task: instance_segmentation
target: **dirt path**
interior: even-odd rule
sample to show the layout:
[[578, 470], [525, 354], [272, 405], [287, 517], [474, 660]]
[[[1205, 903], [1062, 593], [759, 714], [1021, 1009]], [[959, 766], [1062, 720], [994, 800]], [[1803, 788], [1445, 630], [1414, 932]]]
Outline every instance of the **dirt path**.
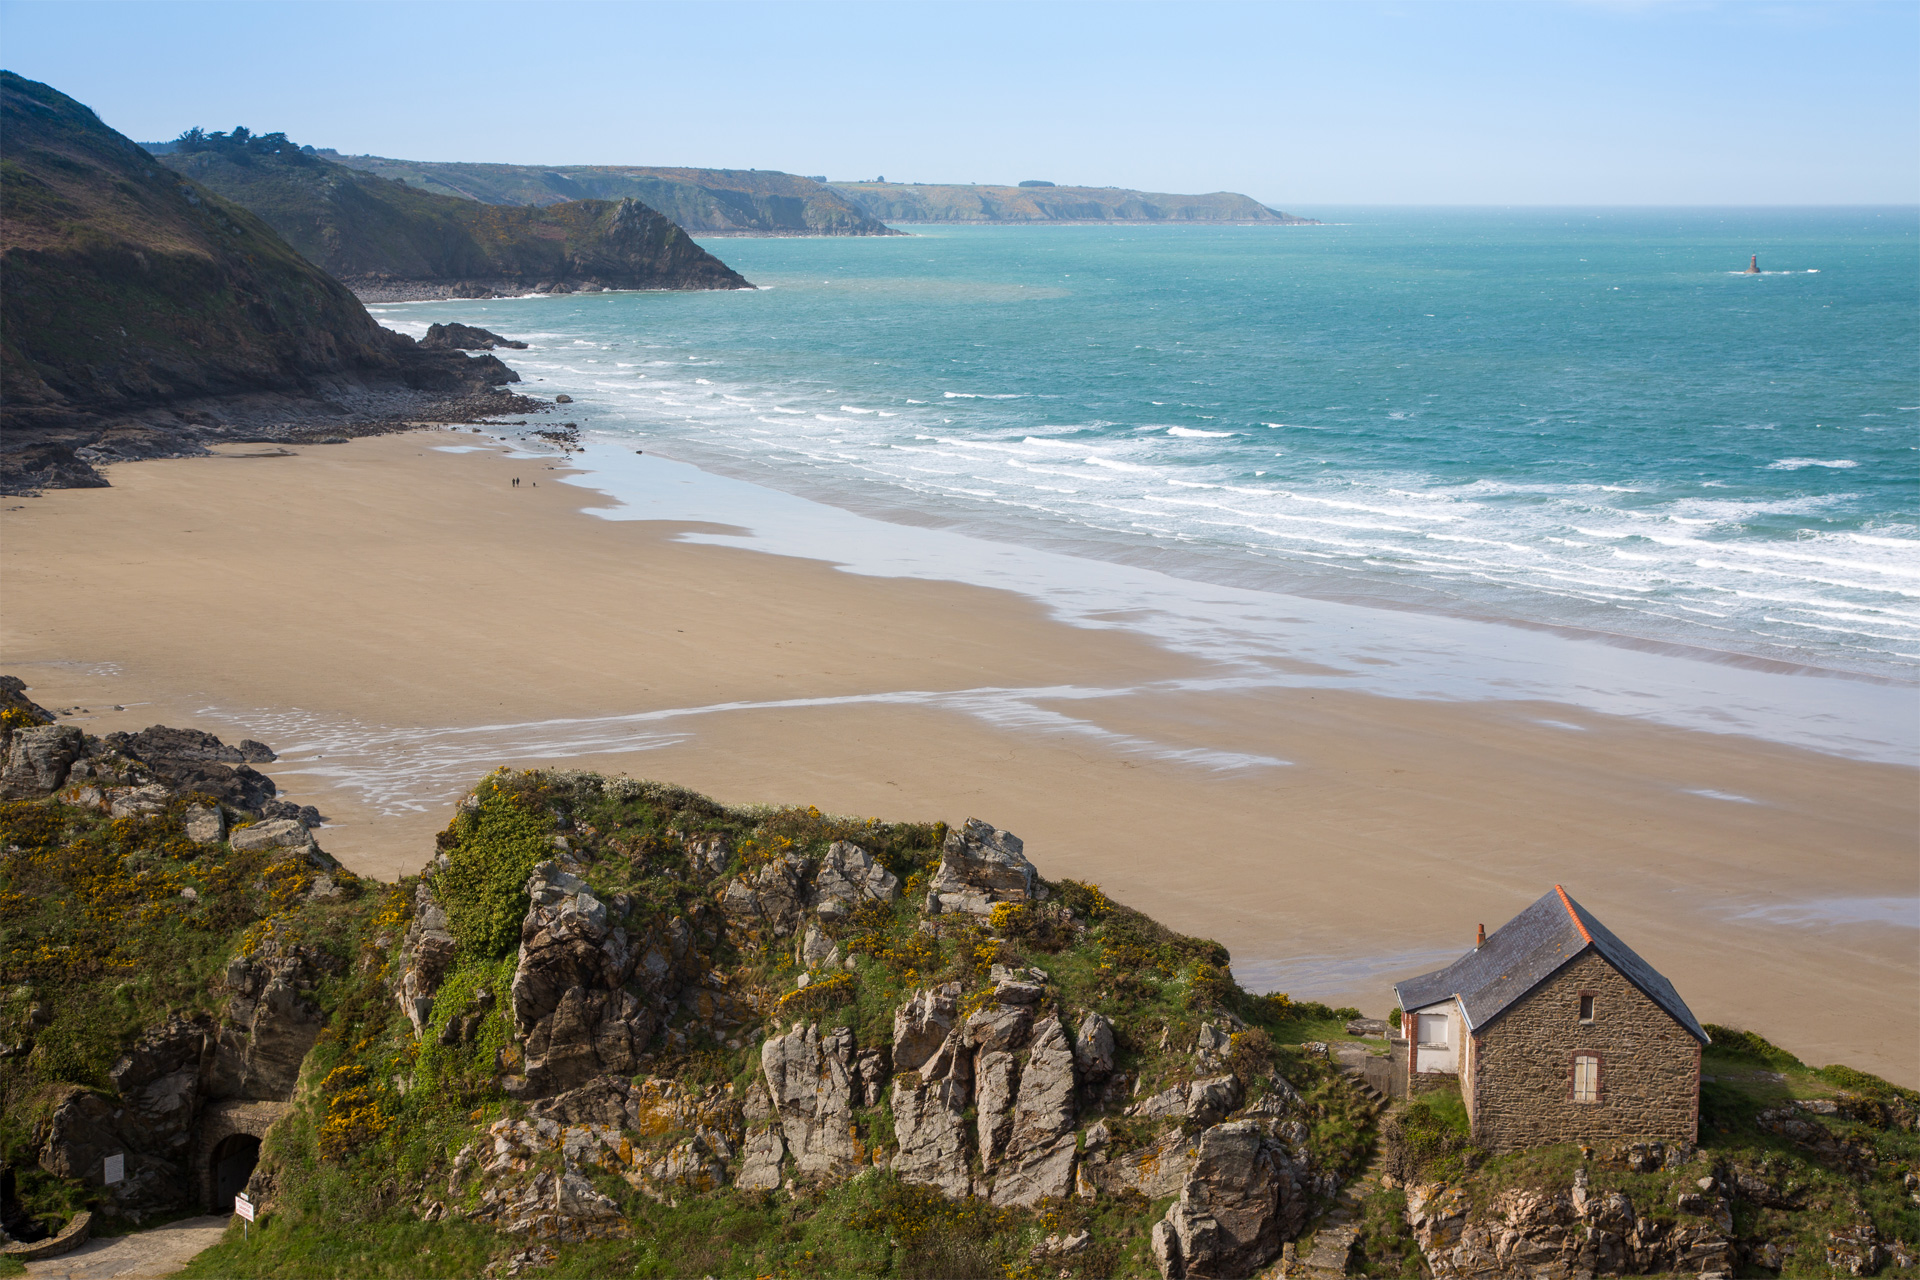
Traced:
[[232, 1219], [225, 1214], [187, 1219], [148, 1231], [92, 1241], [69, 1254], [26, 1264], [28, 1274], [38, 1280], [151, 1280], [176, 1274], [196, 1255], [218, 1242]]

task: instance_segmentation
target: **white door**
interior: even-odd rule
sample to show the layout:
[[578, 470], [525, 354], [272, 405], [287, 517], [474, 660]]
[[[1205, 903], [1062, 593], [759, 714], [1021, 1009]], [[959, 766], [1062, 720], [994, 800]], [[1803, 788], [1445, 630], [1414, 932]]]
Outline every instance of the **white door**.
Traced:
[[1416, 1071], [1423, 1073], [1457, 1073], [1455, 1046], [1452, 1044], [1449, 1024], [1451, 1019], [1447, 1013], [1419, 1013], [1417, 1018]]

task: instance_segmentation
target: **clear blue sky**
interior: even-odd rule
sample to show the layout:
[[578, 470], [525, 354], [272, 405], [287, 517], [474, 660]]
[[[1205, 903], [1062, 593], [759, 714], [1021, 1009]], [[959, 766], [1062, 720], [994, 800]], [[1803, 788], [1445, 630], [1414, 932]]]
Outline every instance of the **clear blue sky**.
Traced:
[[1236, 189], [1283, 208], [1369, 203], [1782, 204], [1920, 202], [1920, 4], [1902, 3], [965, 3], [97, 3], [0, 2], [0, 64], [87, 102], [112, 126], [140, 140], [167, 139], [189, 126], [285, 131], [301, 142], [403, 158], [775, 168], [842, 179], [1009, 182], [1025, 178], [1185, 192]]

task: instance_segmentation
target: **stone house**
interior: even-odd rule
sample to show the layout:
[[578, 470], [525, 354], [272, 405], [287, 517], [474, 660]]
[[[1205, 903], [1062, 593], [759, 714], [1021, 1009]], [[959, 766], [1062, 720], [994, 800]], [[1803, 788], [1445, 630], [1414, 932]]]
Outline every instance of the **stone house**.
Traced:
[[1557, 886], [1489, 936], [1482, 928], [1475, 948], [1445, 968], [1397, 983], [1408, 1076], [1456, 1075], [1476, 1142], [1496, 1152], [1554, 1143], [1641, 1140], [1692, 1143], [1697, 1137], [1701, 1050], [1709, 1038], [1670, 982]]

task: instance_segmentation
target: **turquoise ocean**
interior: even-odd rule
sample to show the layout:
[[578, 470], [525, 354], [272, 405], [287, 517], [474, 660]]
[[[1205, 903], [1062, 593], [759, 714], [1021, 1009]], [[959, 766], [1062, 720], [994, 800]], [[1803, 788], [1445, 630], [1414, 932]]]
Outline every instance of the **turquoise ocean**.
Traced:
[[442, 318], [477, 323], [533, 344], [505, 355], [534, 395], [572, 394], [557, 414], [603, 446], [638, 450], [848, 509], [1209, 583], [1615, 638], [1630, 646], [1912, 684], [1920, 667], [1920, 213], [1891, 210], [1333, 210], [1312, 227], [918, 227], [902, 238], [716, 239], [702, 243], [761, 287], [740, 293], [617, 293], [374, 307], [382, 322], [414, 334]]

